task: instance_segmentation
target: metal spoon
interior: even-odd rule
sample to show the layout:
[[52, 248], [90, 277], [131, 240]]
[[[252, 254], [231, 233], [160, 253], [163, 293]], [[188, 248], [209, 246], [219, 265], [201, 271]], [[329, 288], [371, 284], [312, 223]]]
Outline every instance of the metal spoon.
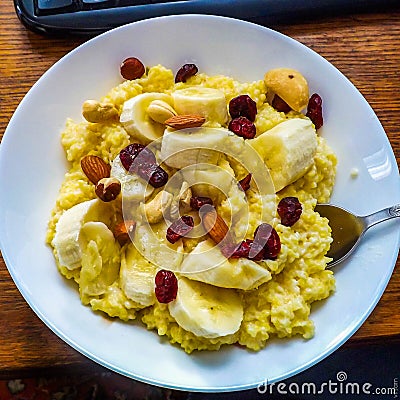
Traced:
[[329, 269], [347, 258], [356, 248], [365, 232], [371, 227], [379, 223], [393, 218], [400, 217], [400, 204], [395, 205], [376, 212], [366, 216], [358, 216], [340, 207], [328, 204], [317, 204], [315, 209], [321, 216], [325, 217], [329, 220], [329, 224], [332, 230], [333, 241], [327, 255], [333, 260], [327, 264]]

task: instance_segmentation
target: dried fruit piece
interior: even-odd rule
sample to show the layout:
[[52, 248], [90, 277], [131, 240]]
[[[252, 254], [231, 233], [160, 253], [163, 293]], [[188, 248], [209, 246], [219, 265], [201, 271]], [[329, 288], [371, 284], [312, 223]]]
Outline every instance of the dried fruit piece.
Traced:
[[143, 63], [137, 58], [133, 57], [130, 57], [125, 59], [122, 63], [120, 67], [120, 72], [123, 78], [129, 80], [133, 80], [142, 77], [145, 72], [145, 67]]
[[271, 104], [277, 111], [287, 113], [291, 111], [291, 107], [281, 98], [277, 95], [275, 94], [274, 96]]
[[199, 127], [204, 124], [206, 118], [200, 115], [190, 114], [186, 114], [188, 115], [177, 115], [167, 119], [164, 123], [168, 126], [169, 126], [175, 129], [179, 129], [192, 128]]
[[322, 101], [322, 99], [318, 94], [314, 93], [310, 98], [308, 103], [306, 115], [314, 124], [316, 129], [322, 128], [323, 124]]
[[150, 183], [153, 187], [157, 188], [166, 184], [168, 180], [168, 174], [163, 168], [157, 165], [155, 156], [150, 149], [138, 143], [133, 143], [122, 149], [119, 155], [122, 164], [128, 172], [135, 172], [143, 179]]
[[105, 178], [99, 180], [95, 188], [95, 193], [101, 200], [105, 202], [109, 202], [116, 199], [121, 191], [121, 183], [117, 178], [113, 177]]
[[113, 233], [115, 238], [119, 243], [122, 246], [130, 241], [130, 235], [132, 235], [134, 231], [136, 226], [136, 222], [132, 220], [128, 220], [124, 221], [119, 222], [121, 223], [116, 224], [113, 230]]
[[207, 197], [199, 196], [194, 196], [190, 198], [190, 207], [194, 210], [200, 210], [202, 206], [208, 205], [213, 206], [213, 202], [211, 198]]
[[228, 126], [228, 129], [233, 132], [237, 135], [244, 138], [245, 139], [251, 139], [255, 137], [256, 133], [256, 128], [254, 123], [252, 122], [247, 118], [243, 116], [239, 117], [231, 120]]
[[86, 176], [92, 183], [96, 185], [101, 179], [110, 177], [111, 166], [107, 163], [101, 158], [97, 156], [93, 155], [88, 155], [83, 157], [80, 162], [82, 170]]
[[248, 191], [246, 190], [250, 189], [250, 184], [252, 176], [252, 175], [250, 172], [249, 174], [245, 176], [242, 180], [239, 181], [238, 186], [244, 191]]
[[175, 83], [182, 82], [186, 82], [188, 78], [195, 75], [198, 71], [197, 65], [188, 63], [189, 64], [184, 64], [178, 71], [175, 77]]
[[157, 300], [161, 303], [168, 303], [172, 301], [176, 298], [178, 289], [178, 283], [177, 279], [175, 275], [172, 271], [162, 269], [158, 271], [155, 277], [155, 293]]
[[277, 211], [281, 219], [281, 223], [286, 226], [291, 226], [295, 224], [299, 219], [302, 213], [302, 206], [297, 197], [290, 197], [290, 196], [281, 199], [277, 207]]
[[251, 97], [247, 95], [239, 95], [231, 100], [229, 103], [229, 112], [233, 120], [234, 119], [240, 117], [245, 117], [252, 122], [254, 122], [257, 112], [257, 107], [255, 101], [251, 99]]
[[271, 225], [266, 223], [263, 223], [257, 227], [254, 234], [254, 241], [257, 245], [262, 246], [264, 250], [263, 259], [275, 259], [278, 255], [281, 249], [281, 244], [279, 235], [276, 231]]
[[167, 230], [166, 237], [169, 242], [173, 244], [192, 230], [194, 226], [194, 219], [190, 216], [184, 215], [172, 223]]

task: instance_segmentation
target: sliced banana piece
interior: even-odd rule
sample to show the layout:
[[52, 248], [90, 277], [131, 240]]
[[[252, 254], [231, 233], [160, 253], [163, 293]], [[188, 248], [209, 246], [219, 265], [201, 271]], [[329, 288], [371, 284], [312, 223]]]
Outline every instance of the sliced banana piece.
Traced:
[[150, 225], [144, 221], [138, 221], [136, 226], [134, 240], [134, 244], [141, 255], [148, 261], [153, 264], [158, 268], [163, 269], [167, 269], [173, 271], [179, 270], [183, 259], [183, 245], [181, 239], [174, 244], [172, 244], [166, 240], [166, 234], [168, 227], [165, 221], [163, 221], [157, 224]]
[[235, 140], [232, 133], [229, 130], [221, 128], [212, 128], [202, 127], [184, 131], [175, 131], [167, 129], [164, 134], [162, 141], [160, 157], [162, 161], [170, 167], [179, 169], [196, 164], [202, 163], [213, 164], [217, 164], [221, 153], [230, 144], [226, 143]]
[[104, 202], [97, 199], [93, 199], [78, 204], [65, 211], [60, 217], [56, 225], [55, 235], [52, 241], [52, 245], [57, 259], [60, 266], [72, 270], [79, 268], [81, 266], [83, 241], [81, 234], [82, 226], [89, 221], [102, 221], [107, 222], [110, 217], [108, 209]]
[[147, 144], [161, 137], [163, 134], [165, 126], [157, 122], [151, 118], [147, 111], [151, 103], [156, 100], [161, 100], [171, 106], [171, 98], [169, 95], [161, 93], [150, 92], [140, 94], [126, 101], [123, 105], [120, 117], [120, 121], [126, 131], [131, 135]]
[[180, 275], [181, 275], [193, 280], [199, 281], [223, 288], [233, 288], [245, 290], [251, 290], [270, 280], [271, 276], [270, 272], [255, 262], [251, 260], [243, 258], [233, 259], [227, 259], [213, 241], [209, 239], [199, 243], [190, 253], [186, 255], [182, 263]]
[[128, 245], [125, 250], [125, 253], [122, 255], [120, 273], [120, 285], [126, 296], [130, 299], [146, 307], [155, 303], [154, 281], [157, 269], [153, 264], [141, 256], [134, 245]]
[[82, 244], [82, 266], [78, 280], [80, 293], [82, 301], [86, 304], [87, 302], [86, 296], [98, 296], [104, 294], [108, 287], [117, 279], [120, 266], [120, 258], [119, 254], [120, 248], [116, 241], [112, 232], [103, 222], [91, 221], [83, 225], [81, 230]]
[[190, 87], [172, 92], [173, 106], [177, 113], [181, 115], [184, 114], [195, 114], [200, 115], [206, 118], [206, 121], [215, 122], [221, 125], [225, 124], [228, 120], [227, 103], [224, 93], [217, 89], [197, 86], [195, 87]]
[[144, 201], [152, 195], [154, 188], [136, 174], [128, 172], [123, 166], [118, 155], [113, 161], [111, 167], [111, 177], [117, 178], [121, 183], [121, 189], [122, 197], [124, 201], [130, 201], [135, 202]]
[[182, 328], [200, 337], [211, 338], [221, 337], [233, 334], [239, 330], [243, 317], [243, 308], [240, 295], [233, 289], [224, 289], [182, 277], [178, 279], [178, 290], [176, 299], [168, 304], [169, 311], [171, 315]]
[[317, 148], [317, 137], [315, 129], [311, 121], [307, 119], [299, 118], [295, 118], [284, 121], [256, 138], [247, 141], [260, 155], [269, 169], [276, 192], [298, 179], [309, 169], [314, 162], [314, 158]]

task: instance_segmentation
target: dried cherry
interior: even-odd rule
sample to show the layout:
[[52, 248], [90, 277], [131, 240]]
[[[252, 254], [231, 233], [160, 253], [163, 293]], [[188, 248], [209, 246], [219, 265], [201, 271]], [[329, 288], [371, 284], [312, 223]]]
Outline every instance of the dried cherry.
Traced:
[[154, 187], [157, 188], [165, 185], [168, 180], [168, 175], [164, 169], [157, 165], [154, 153], [148, 148], [138, 143], [133, 143], [122, 149], [119, 155], [122, 165], [128, 171], [137, 173], [142, 178], [148, 182]]
[[178, 283], [177, 279], [175, 275], [172, 271], [162, 269], [158, 271], [155, 277], [155, 293], [157, 300], [161, 303], [168, 303], [172, 301], [176, 298], [178, 289]]
[[241, 116], [231, 120], [228, 126], [228, 129], [233, 132], [237, 135], [244, 138], [245, 139], [251, 139], [255, 137], [256, 133], [256, 128], [253, 122], [251, 121], [247, 118], [243, 116]]
[[254, 234], [254, 242], [263, 247], [263, 259], [275, 259], [278, 255], [281, 249], [281, 244], [279, 235], [276, 231], [271, 225], [266, 223], [263, 223], [257, 227]]
[[245, 117], [252, 122], [254, 122], [257, 112], [257, 108], [256, 103], [250, 96], [246, 95], [240, 95], [230, 100], [229, 105], [229, 112], [233, 120], [234, 119], [242, 116]]
[[240, 180], [238, 184], [240, 189], [241, 188], [243, 191], [247, 191], [250, 187], [250, 184], [252, 176], [252, 175], [250, 172], [249, 174], [245, 176], [242, 180]]
[[202, 196], [192, 196], [190, 200], [190, 207], [194, 210], [198, 210], [205, 205], [208, 205], [213, 206], [213, 202], [211, 198]]
[[178, 71], [175, 77], [175, 83], [182, 82], [186, 82], [188, 78], [195, 75], [198, 71], [198, 69], [196, 65], [195, 64], [191, 64], [187, 63], [189, 64], [184, 64]]
[[299, 219], [302, 213], [302, 206], [297, 197], [286, 197], [282, 198], [278, 204], [277, 211], [281, 219], [281, 223], [286, 226], [291, 226], [295, 224]]
[[323, 124], [322, 101], [322, 98], [317, 94], [315, 93], [310, 97], [307, 108], [306, 116], [309, 117], [315, 126], [316, 129], [322, 128]]
[[173, 222], [167, 229], [166, 238], [169, 242], [173, 244], [183, 237], [194, 228], [194, 219], [190, 216], [184, 215], [178, 219]]

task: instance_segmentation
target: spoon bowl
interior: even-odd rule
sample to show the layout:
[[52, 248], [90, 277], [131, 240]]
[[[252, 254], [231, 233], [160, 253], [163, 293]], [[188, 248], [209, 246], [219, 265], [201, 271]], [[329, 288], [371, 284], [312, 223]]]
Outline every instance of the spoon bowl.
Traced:
[[395, 205], [365, 216], [359, 216], [341, 207], [329, 204], [317, 204], [315, 211], [319, 213], [322, 217], [326, 217], [332, 230], [332, 235], [333, 241], [329, 250], [326, 256], [333, 259], [326, 265], [331, 268], [347, 258], [356, 248], [365, 232], [371, 227], [379, 223], [393, 218], [400, 217], [400, 204]]

